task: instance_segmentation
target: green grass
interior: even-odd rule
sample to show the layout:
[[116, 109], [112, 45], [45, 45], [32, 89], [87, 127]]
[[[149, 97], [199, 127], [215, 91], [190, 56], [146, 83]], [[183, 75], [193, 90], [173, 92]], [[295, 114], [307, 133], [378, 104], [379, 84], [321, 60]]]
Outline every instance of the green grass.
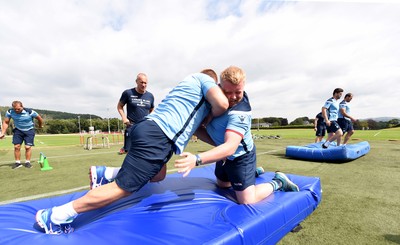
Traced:
[[[287, 159], [285, 155], [285, 149], [287, 145], [303, 145], [314, 141], [314, 132], [310, 129], [300, 129], [262, 130], [252, 132], [258, 135], [280, 135], [282, 139], [264, 139], [256, 140], [258, 165], [263, 167], [268, 171], [274, 171], [278, 170], [289, 173], [306, 176], [320, 176], [323, 191], [321, 204], [302, 224], [303, 229], [296, 233], [290, 233], [281, 240], [280, 244], [400, 244], [400, 164], [399, 159], [400, 147], [400, 128], [375, 131], [356, 131], [351, 144], [366, 140], [370, 142], [371, 150], [368, 154], [354, 161], [340, 164], [334, 164]], [[84, 186], [88, 186], [88, 168], [92, 165], [120, 166], [124, 156], [117, 155], [117, 151], [121, 147], [121, 143], [112, 145], [110, 149], [97, 148], [90, 151], [84, 150], [77, 135], [39, 136], [33, 151], [33, 160], [38, 161], [40, 151], [45, 153], [53, 170], [49, 171], [40, 171], [40, 166], [36, 162], [33, 169], [22, 168], [15, 170], [10, 170], [13, 162], [13, 149], [10, 136], [5, 140], [0, 141], [0, 177], [2, 184], [0, 195], [0, 202], [14, 199], [60, 191]], [[209, 146], [203, 143], [189, 143], [186, 150], [192, 152], [199, 152], [207, 150]], [[168, 169], [173, 170], [174, 156], [168, 164]]]

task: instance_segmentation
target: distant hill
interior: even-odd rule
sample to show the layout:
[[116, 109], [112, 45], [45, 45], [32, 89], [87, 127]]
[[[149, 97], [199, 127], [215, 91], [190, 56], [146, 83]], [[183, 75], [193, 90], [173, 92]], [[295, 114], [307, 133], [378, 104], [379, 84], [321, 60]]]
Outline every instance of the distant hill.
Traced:
[[[34, 110], [40, 114], [44, 119], [76, 119], [79, 115], [81, 119], [90, 119], [88, 118], [97, 119], [103, 119], [100, 117], [95, 115], [87, 114], [77, 114], [64, 112], [47, 110], [32, 108]], [[3, 117], [5, 113], [10, 107], [4, 106], [0, 106], [0, 109], [2, 117]]]

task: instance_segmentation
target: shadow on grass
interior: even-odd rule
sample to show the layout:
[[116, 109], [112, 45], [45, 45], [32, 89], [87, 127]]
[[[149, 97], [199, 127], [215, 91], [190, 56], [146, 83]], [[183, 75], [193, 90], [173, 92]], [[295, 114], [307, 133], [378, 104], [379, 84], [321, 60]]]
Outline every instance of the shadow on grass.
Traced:
[[0, 168], [6, 168], [4, 167], [10, 168], [16, 163], [2, 163], [4, 164], [0, 164]]
[[389, 241], [393, 242], [397, 244], [400, 244], [400, 235], [399, 235], [388, 234], [384, 235], [384, 238]]

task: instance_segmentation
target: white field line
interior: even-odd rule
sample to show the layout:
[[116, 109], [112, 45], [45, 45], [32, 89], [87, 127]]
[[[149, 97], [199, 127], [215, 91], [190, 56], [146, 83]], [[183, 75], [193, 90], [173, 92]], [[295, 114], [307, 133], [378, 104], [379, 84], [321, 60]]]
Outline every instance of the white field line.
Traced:
[[[0, 202], [0, 206], [1, 205], [9, 204], [17, 202], [22, 202], [32, 200], [46, 197], [60, 195], [74, 192], [82, 190], [89, 189], [89, 185], [85, 185], [87, 186], [83, 186], [71, 189], [58, 191], [52, 192], [36, 195], [29, 196], [21, 198], [18, 198]], [[83, 155], [89, 155], [87, 154], [78, 154], [74, 155], [68, 155], [52, 157], [52, 158], [69, 157]], [[268, 154], [279, 151], [280, 150], [270, 150], [272, 151], [262, 152], [257, 154], [257, 155], [261, 155]], [[175, 172], [179, 169], [171, 169], [166, 171], [169, 173], [172, 172]], [[94, 153], [97, 154], [106, 154], [104, 153]], [[110, 152], [105, 152], [108, 153]]]
[[378, 131], [374, 136], [374, 137], [380, 134], [382, 131]]

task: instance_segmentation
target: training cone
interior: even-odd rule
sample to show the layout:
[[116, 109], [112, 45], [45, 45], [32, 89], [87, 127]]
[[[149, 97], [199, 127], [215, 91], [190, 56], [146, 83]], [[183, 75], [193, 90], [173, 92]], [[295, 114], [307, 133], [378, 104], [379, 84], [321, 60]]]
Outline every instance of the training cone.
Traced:
[[40, 156], [38, 162], [42, 167], [44, 162], [44, 158], [45, 158], [43, 153], [41, 151]]
[[51, 170], [53, 169], [49, 164], [46, 156], [41, 152], [40, 151], [40, 156], [38, 162], [40, 165], [42, 171]]
[[44, 171], [50, 170], [54, 169], [50, 166], [46, 157], [44, 157], [43, 162], [41, 165], [42, 165], [41, 171]]

